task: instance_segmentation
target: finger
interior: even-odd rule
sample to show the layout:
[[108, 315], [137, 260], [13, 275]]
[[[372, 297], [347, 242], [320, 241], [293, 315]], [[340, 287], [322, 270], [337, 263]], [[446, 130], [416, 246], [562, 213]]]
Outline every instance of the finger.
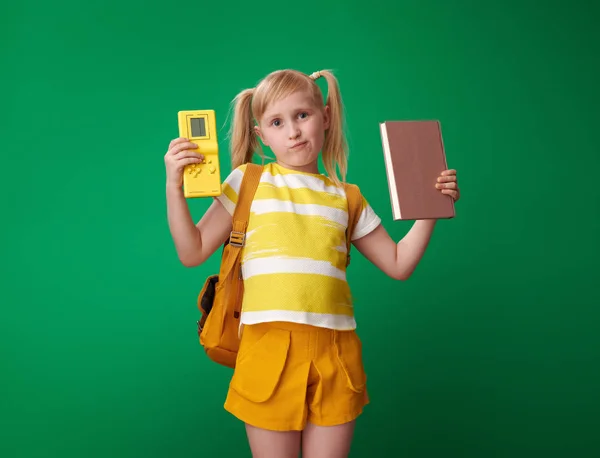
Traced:
[[201, 158], [193, 157], [188, 157], [181, 159], [178, 163], [178, 165], [183, 166], [195, 163], [199, 163], [202, 159]]
[[172, 140], [171, 141], [169, 145], [169, 150], [174, 146], [180, 143], [189, 141], [188, 140], [188, 139], [184, 137], [179, 137]]
[[437, 183], [436, 186], [437, 189], [457, 189], [457, 183], [455, 182], [449, 182], [447, 183]]
[[443, 183], [441, 182], [447, 182], [456, 181], [456, 176], [454, 175], [450, 175], [448, 176], [442, 176], [438, 177], [437, 182]]
[[187, 141], [175, 145], [170, 151], [171, 156], [172, 155], [176, 155], [181, 152], [185, 150], [192, 150], [199, 149], [199, 146], [195, 143]]
[[449, 170], [445, 170], [440, 174], [443, 176], [456, 175], [457, 173], [455, 169], [447, 169]]
[[174, 159], [177, 161], [181, 160], [185, 158], [197, 158], [201, 160], [205, 157], [202, 153], [199, 153], [195, 151], [188, 150], [184, 150], [174, 155]]
[[178, 144], [174, 146], [173, 150], [181, 151], [185, 149], [193, 149], [191, 150], [199, 149], [199, 145], [196, 143], [190, 141], [186, 141]]
[[458, 200], [459, 196], [459, 195], [458, 191], [454, 190], [443, 189], [441, 192], [446, 195], [450, 195], [454, 200]]

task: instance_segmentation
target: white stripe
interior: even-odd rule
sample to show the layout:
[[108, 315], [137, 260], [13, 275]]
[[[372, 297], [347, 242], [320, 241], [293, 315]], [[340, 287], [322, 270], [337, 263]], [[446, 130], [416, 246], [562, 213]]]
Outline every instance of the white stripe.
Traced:
[[[306, 188], [320, 192], [324, 192], [341, 196], [345, 196], [345, 190], [334, 185], [327, 185], [325, 181], [317, 177], [300, 174], [287, 174], [283, 175], [279, 174], [273, 175], [270, 172], [266, 171], [261, 174], [260, 183], [264, 183], [272, 185], [279, 188], [284, 188], [299, 189]], [[243, 177], [243, 172], [239, 169], [234, 169], [227, 179], [228, 184], [234, 189], [236, 193], [239, 193], [240, 188]]]
[[235, 191], [236, 195], [240, 193], [239, 192], [244, 173], [241, 170], [237, 168], [233, 170], [229, 176], [226, 181], [229, 186]]
[[356, 328], [356, 322], [354, 316], [315, 313], [309, 312], [300, 312], [281, 310], [269, 310], [267, 311], [260, 311], [242, 312], [241, 320], [241, 324], [249, 325], [254, 324], [277, 321], [288, 322], [292, 322], [339, 330], [352, 330]]
[[352, 241], [356, 240], [365, 236], [374, 230], [381, 222], [380, 218], [373, 210], [371, 206], [367, 204], [367, 206], [363, 209], [352, 234], [351, 239]]
[[235, 207], [234, 203], [224, 194], [220, 194], [217, 198], [223, 205], [230, 215], [234, 216], [233, 215]]
[[321, 216], [343, 225], [347, 225], [348, 218], [348, 214], [346, 210], [317, 204], [301, 204], [290, 201], [284, 201], [276, 199], [257, 199], [252, 202], [251, 211], [255, 214], [263, 214], [275, 212], [282, 212], [295, 213], [303, 215]]
[[314, 260], [309, 258], [296, 258], [272, 256], [266, 258], [256, 258], [248, 260], [243, 263], [242, 270], [243, 278], [248, 279], [254, 276], [269, 274], [285, 274], [289, 273], [310, 274], [322, 275], [335, 278], [342, 280], [346, 280], [346, 273], [332, 265], [331, 262]]
[[268, 171], [262, 174], [261, 183], [267, 183], [280, 188], [284, 188], [287, 187], [293, 189], [309, 188], [309, 189], [320, 192], [324, 192], [341, 196], [345, 196], [345, 190], [334, 185], [329, 186], [320, 178], [312, 176], [300, 174], [290, 174], [280, 175], [282, 174], [271, 175]]

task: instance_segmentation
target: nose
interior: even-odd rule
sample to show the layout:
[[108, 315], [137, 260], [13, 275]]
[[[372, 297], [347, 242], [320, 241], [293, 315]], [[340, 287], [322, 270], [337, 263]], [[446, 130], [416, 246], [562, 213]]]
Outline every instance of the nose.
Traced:
[[297, 124], [293, 123], [290, 123], [289, 126], [290, 126], [289, 131], [289, 138], [292, 139], [298, 138], [300, 134], [300, 130]]

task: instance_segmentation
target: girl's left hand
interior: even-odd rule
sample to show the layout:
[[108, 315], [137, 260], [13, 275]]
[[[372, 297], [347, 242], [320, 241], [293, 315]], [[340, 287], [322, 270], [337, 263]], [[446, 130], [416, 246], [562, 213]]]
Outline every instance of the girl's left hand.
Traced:
[[437, 180], [436, 187], [438, 189], [440, 189], [443, 194], [449, 195], [455, 200], [453, 201], [458, 201], [460, 197], [460, 191], [458, 185], [456, 174], [457, 174], [456, 170], [450, 169], [451, 170], [446, 170], [441, 173]]

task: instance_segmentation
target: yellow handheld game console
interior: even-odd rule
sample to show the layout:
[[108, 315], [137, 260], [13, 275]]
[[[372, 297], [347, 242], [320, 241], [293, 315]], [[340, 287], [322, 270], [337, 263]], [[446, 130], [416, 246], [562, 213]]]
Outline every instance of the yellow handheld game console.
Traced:
[[183, 174], [183, 189], [185, 198], [218, 196], [222, 193], [218, 151], [217, 133], [214, 110], [187, 110], [178, 112], [179, 135], [199, 145], [195, 151], [203, 155], [205, 159], [200, 163], [196, 163], [185, 166]]

